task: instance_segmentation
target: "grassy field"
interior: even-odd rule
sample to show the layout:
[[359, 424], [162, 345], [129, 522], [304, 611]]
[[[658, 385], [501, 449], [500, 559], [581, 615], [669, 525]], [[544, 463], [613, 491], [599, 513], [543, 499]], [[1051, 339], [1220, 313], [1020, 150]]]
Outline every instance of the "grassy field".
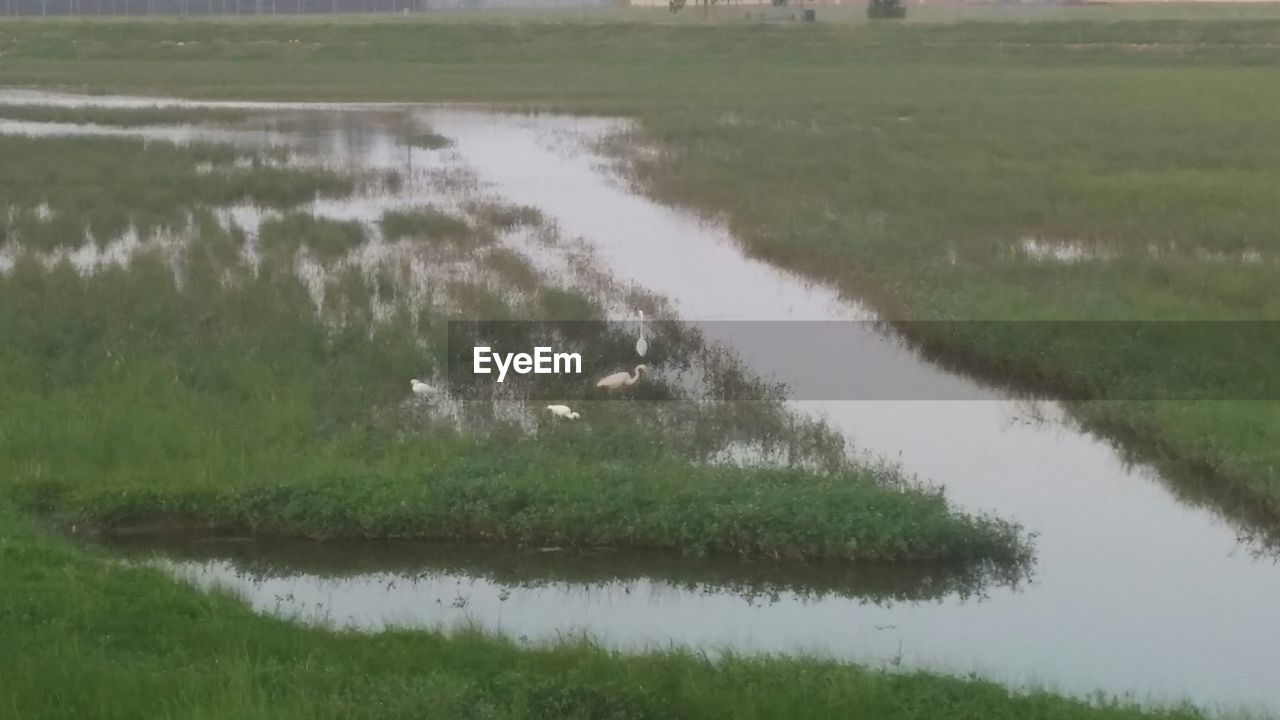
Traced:
[[[639, 140], [667, 151], [637, 158], [634, 174], [652, 194], [725, 218], [755, 254], [836, 283], [894, 318], [984, 320], [1276, 320], [1280, 296], [1273, 291], [1277, 242], [1268, 191], [1277, 181], [1277, 130], [1265, 110], [1277, 101], [1272, 76], [1280, 21], [1230, 19], [1235, 9], [1198, 8], [1158, 11], [1207, 19], [1093, 21], [1112, 8], [1082, 8], [1089, 21], [944, 23], [901, 26], [700, 24], [514, 25], [444, 22], [330, 23], [314, 19], [275, 23], [11, 23], [0, 29], [0, 82], [225, 98], [478, 101], [636, 116], [642, 121]], [[1245, 504], [1279, 515], [1280, 403], [1241, 400], [1240, 388], [1256, 377], [1266, 399], [1275, 385], [1275, 342], [1224, 360], [1202, 352], [1214, 344], [1193, 326], [1160, 342], [1113, 343], [1115, 335], [1039, 331], [1009, 336], [960, 325], [911, 325], [903, 329], [956, 363], [1023, 385], [1063, 388], [1117, 402], [1077, 407], [1081, 419], [1178, 473], [1209, 474]], [[1198, 402], [1162, 401], [1171, 379], [1203, 389]], [[1116, 8], [1117, 17], [1138, 17], [1138, 10]]]
[[[1267, 112], [1280, 98], [1273, 76], [1280, 22], [1265, 8], [1157, 10], [1166, 19], [1110, 22], [1143, 14], [1131, 9], [1054, 9], [1053, 22], [799, 26], [723, 21], [579, 26], [309, 19], [277, 22], [7, 22], [0, 24], [0, 84], [245, 99], [450, 100], [633, 115], [642, 121], [639, 140], [666, 150], [658, 159], [632, 158], [635, 177], [653, 195], [726, 218], [753, 253], [836, 283], [897, 319], [1277, 320], [1275, 203], [1280, 133]], [[156, 257], [85, 279], [64, 264], [48, 269], [24, 259], [0, 283], [0, 429], [4, 501], [62, 522], [215, 524], [310, 536], [422, 536], [641, 546], [783, 557], [1008, 559], [1026, 554], [1017, 530], [1003, 521], [955, 514], [939, 496], [900, 487], [892, 471], [858, 467], [833, 476], [803, 470], [710, 469], [659, 448], [673, 436], [618, 416], [589, 427], [546, 426], [535, 444], [514, 436], [404, 433], [405, 378], [423, 372], [419, 337], [432, 321], [403, 312], [374, 327], [368, 308], [350, 303], [375, 293], [356, 272], [336, 277], [321, 317], [279, 257], [254, 276], [227, 274], [244, 241], [206, 215], [207, 206], [248, 200], [282, 208], [317, 192], [340, 196], [374, 179], [260, 167], [246, 172], [214, 149], [149, 147], [143, 164], [129, 141], [1, 141], [0, 192], [15, 211], [4, 231], [53, 251], [76, 231], [49, 226], [38, 203], [103, 237], [126, 227], [198, 233], [179, 276]], [[0, 564], [16, 590], [0, 595], [0, 671], [14, 715], [417, 716], [426, 708], [495, 717], [785, 717], [800, 705], [839, 717], [1135, 717], [1132, 708], [1092, 708], [1046, 695], [1019, 697], [987, 684], [919, 675], [887, 675], [809, 660], [731, 660], [720, 664], [672, 653], [622, 659], [592, 647], [518, 648], [494, 639], [396, 632], [370, 637], [295, 628], [252, 615], [227, 597], [205, 597], [147, 570], [124, 568], [49, 539], [5, 507], [0, 516]], [[1181, 470], [1207, 469], [1271, 522], [1280, 512], [1280, 402], [1158, 402], [1131, 400], [1078, 406], [1082, 419]], [[1018, 348], [1002, 337], [954, 330], [917, 338], [975, 368], [998, 368], [1013, 381], [1071, 386], [1129, 399], [1159, 392], [1144, 372], [1173, 350], [1188, 376], [1223, 382], [1277, 367], [1266, 354], [1243, 359], [1227, 378], [1193, 333], [1171, 346], [1090, 346], [1088, 334]], [[270, 246], [331, 260], [366, 239], [348, 226], [286, 215], [262, 231]], [[382, 230], [399, 238], [461, 229], [431, 212], [383, 217]], [[503, 302], [471, 287], [471, 303], [501, 313]], [[547, 289], [533, 294], [540, 308], [566, 300]]]
[[[1265, 110], [1279, 100], [1271, 77], [1280, 27], [1264, 7], [1058, 8], [1045, 13], [1089, 21], [944, 23], [903, 26], [698, 24], [504, 25], [429, 16], [425, 21], [330, 23], [314, 17], [276, 23], [210, 22], [14, 22], [0, 28], [0, 83], [227, 98], [474, 101], [632, 115], [643, 121], [639, 139], [668, 151], [636, 159], [635, 175], [654, 195], [726, 218], [753, 253], [836, 283], [894, 318], [984, 320], [1274, 320], [1280, 317], [1280, 295], [1273, 290], [1278, 243], [1268, 189], [1277, 182], [1277, 130]], [[1256, 345], [1225, 361], [1202, 352], [1213, 343], [1194, 326], [1161, 342], [1114, 343], [1115, 334], [1045, 330], [1009, 336], [958, 325], [912, 325], [903, 328], [946, 358], [1009, 381], [1117, 401], [1077, 407], [1079, 417], [1175, 474], [1210, 475], [1241, 504], [1280, 516], [1280, 402], [1259, 402], [1275, 388], [1276, 343]], [[1170, 379], [1199, 388], [1212, 402], [1159, 401]], [[1240, 393], [1253, 377], [1267, 394]]]
[[[501, 25], [608, 25], [641, 23], [651, 25], [757, 24], [790, 25], [799, 8], [720, 0], [708, 7], [689, 3], [683, 12], [672, 14], [666, 5], [652, 7], [626, 6], [522, 9], [515, 8], [420, 12], [405, 16], [382, 13], [308, 13], [295, 16], [286, 12], [265, 17], [252, 14], [249, 2], [241, 5], [243, 13], [200, 16], [201, 21], [225, 23], [258, 24], [267, 19], [274, 23], [372, 25], [398, 24]], [[1043, 4], [970, 3], [911, 5], [905, 23], [931, 25], [972, 22], [1027, 23], [1054, 21], [1082, 21], [1097, 22], [1175, 20], [1213, 21], [1230, 20], [1280, 20], [1280, 2], [1153, 2], [1091, 3], [1087, 5]], [[864, 5], [855, 3], [840, 5], [809, 5], [823, 24], [869, 24]], [[138, 22], [140, 18], [99, 16], [91, 3], [83, 5], [84, 18], [49, 16], [41, 22]], [[191, 19], [171, 14], [146, 18], [146, 22], [184, 22]], [[20, 17], [5, 15], [0, 21], [21, 21]], [[303, 0], [307, 7], [314, 7], [315, 0]], [[290, 9], [280, 2], [279, 10]]]

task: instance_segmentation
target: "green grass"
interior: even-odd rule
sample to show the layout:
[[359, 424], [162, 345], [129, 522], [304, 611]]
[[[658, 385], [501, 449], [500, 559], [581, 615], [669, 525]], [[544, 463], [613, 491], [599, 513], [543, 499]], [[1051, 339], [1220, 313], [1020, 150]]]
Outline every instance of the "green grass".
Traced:
[[470, 211], [485, 224], [496, 231], [509, 231], [519, 227], [536, 227], [545, 222], [545, 219], [537, 208], [530, 206], [518, 206], [490, 203], [471, 206]]
[[345, 256], [350, 251], [367, 242], [363, 226], [357, 221], [337, 221], [315, 217], [306, 212], [292, 212], [284, 216], [265, 220], [259, 230], [259, 238], [265, 252], [283, 254], [291, 259], [299, 246], [305, 246], [323, 260], [334, 260]]
[[366, 311], [370, 290], [360, 274], [343, 276], [325, 303], [347, 321], [336, 328], [316, 317], [309, 297], [289, 273], [293, 255], [273, 255], [273, 248], [314, 242], [332, 229], [314, 220], [286, 222], [264, 225], [262, 239], [268, 255], [255, 274], [233, 268], [235, 237], [207, 227], [186, 260], [181, 288], [161, 260], [149, 257], [84, 279], [65, 264], [50, 271], [26, 260], [0, 282], [0, 328], [8, 339], [3, 357], [1, 486], [24, 507], [74, 521], [117, 527], [169, 520], [303, 536], [458, 538], [552, 544], [663, 548], [679, 552], [869, 560], [995, 559], [1019, 563], [1028, 551], [1015, 525], [957, 514], [941, 496], [906, 487], [892, 471], [864, 468], [826, 476], [804, 471], [697, 466], [671, 455], [658, 431], [638, 426], [625, 411], [600, 409], [592, 424], [551, 425], [535, 439], [509, 433], [479, 440], [417, 422], [402, 409], [407, 379], [423, 371], [414, 327], [406, 314], [373, 326]]
[[[353, 192], [354, 180], [331, 171], [234, 166], [238, 153], [228, 146], [197, 144], [182, 146], [159, 142], [147, 144], [131, 139], [70, 137], [44, 139], [37, 143], [21, 137], [0, 136], [0, 153], [6, 160], [0, 167], [0, 244], [10, 237], [35, 250], [80, 246], [87, 233], [103, 246], [132, 227], [143, 237], [159, 229], [180, 230], [188, 224], [193, 210], [245, 202], [271, 208], [286, 208], [320, 197], [343, 197]], [[44, 218], [34, 211], [43, 204], [50, 213]], [[6, 223], [2, 221], [10, 211], [15, 215]], [[199, 172], [202, 164], [215, 171]]]
[[[1280, 305], [1273, 281], [1278, 242], [1268, 189], [1277, 183], [1279, 131], [1258, 108], [1275, 99], [1273, 44], [1280, 41], [1280, 21], [1174, 20], [816, 27], [603, 25], [591, 27], [348, 23], [6, 24], [8, 51], [0, 82], [44, 84], [74, 82], [98, 88], [221, 97], [486, 101], [638, 116], [641, 139], [667, 152], [636, 164], [635, 174], [654, 195], [724, 217], [755, 254], [844, 286], [895, 318], [1148, 320], [1277, 319]], [[1182, 469], [1204, 467], [1257, 504], [1280, 510], [1277, 456], [1280, 408], [1275, 402], [1173, 405], [1136, 402], [1078, 409], [1081, 418]], [[939, 324], [919, 339], [976, 369], [997, 369], [1010, 380], [1080, 386], [1105, 397], [1160, 397], [1165, 378], [1146, 374], [1169, 356], [1169, 346], [1132, 344], [1119, 356], [1104, 342], [1066, 336], [1010, 345], [1008, 337], [971, 335]], [[1026, 237], [1082, 245], [1113, 258], [1068, 264], [1035, 261], [1019, 249]], [[1205, 343], [1193, 332], [1171, 349], [1187, 362], [1184, 382], [1221, 370], [1195, 361]], [[1260, 371], [1264, 387], [1275, 383], [1270, 355], [1258, 354], [1224, 379], [1236, 385]], [[206, 41], [177, 49], [172, 38]]]
[[[1280, 99], [1272, 77], [1280, 31], [1273, 7], [1171, 7], [1018, 9], [1019, 18], [1054, 17], [1054, 22], [783, 26], [718, 23], [559, 25], [554, 24], [334, 22], [315, 18], [296, 22], [10, 23], [0, 27], [6, 54], [0, 83], [58, 85], [223, 98], [472, 101], [634, 116], [641, 121], [638, 140], [666, 151], [637, 158], [634, 170], [643, 187], [660, 198], [723, 217], [754, 254], [840, 285], [895, 318], [1010, 320], [1204, 320], [1280, 318], [1274, 275], [1280, 256], [1277, 210], [1268, 193], [1280, 180], [1280, 130], [1261, 109]], [[1020, 383], [1071, 388], [1130, 402], [1077, 407], [1078, 416], [1178, 475], [1201, 469], [1273, 517], [1280, 516], [1280, 402], [1161, 403], [1170, 374], [1149, 375], [1175, 354], [1181, 386], [1275, 386], [1274, 345], [1250, 349], [1236, 369], [1206, 356], [1203, 336], [1191, 332], [1176, 343], [1111, 345], [1106, 334], [1015, 337], [969, 332], [959, 325], [914, 325], [905, 329], [954, 362]], [[1039, 262], [1021, 250], [1024, 238], [1077, 245], [1106, 258], [1070, 263]], [[989, 9], [962, 15], [1005, 17]]]
[[464, 220], [433, 208], [424, 207], [410, 211], [389, 211], [383, 214], [380, 224], [384, 237], [389, 241], [408, 239], [454, 246], [466, 245], [475, 242], [479, 234]]
[[220, 593], [203, 594], [148, 568], [128, 566], [48, 538], [0, 507], [0, 576], [5, 577], [5, 592], [0, 594], [0, 706], [10, 718], [130, 717], [337, 718], [460, 717], [479, 718], [791, 718], [800, 707], [809, 718], [873, 717], [882, 720], [903, 718], [1105, 720], [1202, 718], [1196, 710], [1140, 710], [1117, 704], [1094, 706], [1040, 692], [1016, 693], [991, 683], [917, 673], [886, 673], [816, 659], [728, 657], [714, 662], [699, 654], [671, 650], [624, 656], [572, 638], [553, 645], [527, 646], [469, 631], [451, 635], [418, 631], [388, 631], [374, 634], [301, 628], [281, 620], [255, 615], [237, 600]]
[[[1273, 78], [1280, 27], [1269, 10], [1153, 9], [1170, 20], [1093, 22], [1094, 17], [1141, 17], [1142, 10], [1087, 8], [1063, 22], [788, 26], [690, 22], [589, 26], [343, 22], [2, 22], [0, 82], [227, 98], [477, 101], [638, 117], [641, 139], [666, 151], [635, 166], [636, 177], [656, 196], [725, 217], [752, 252], [866, 296], [892, 318], [1277, 320], [1275, 203], [1280, 132], [1264, 110], [1280, 99]], [[607, 427], [589, 446], [575, 440], [589, 428], [551, 426], [540, 445], [397, 432], [403, 378], [424, 370], [408, 316], [379, 329], [300, 322], [312, 309], [299, 288], [268, 273], [225, 300], [219, 274], [198, 255], [182, 293], [158, 262], [81, 281], [65, 266], [47, 274], [25, 264], [0, 284], [0, 392], [4, 490], [27, 509], [121, 524], [174, 517], [304, 534], [422, 534], [447, 513], [455, 536], [647, 545], [771, 555], [930, 556], [929, 548], [1008, 548], [998, 522], [952, 514], [936, 498], [869, 485], [865, 474], [814, 484], [830, 497], [819, 503], [800, 471], [720, 471], [691, 467], [654, 450], [659, 438]], [[918, 675], [887, 675], [807, 660], [735, 660], [719, 665], [676, 654], [621, 658], [592, 648], [518, 649], [493, 639], [393, 633], [372, 637], [305, 631], [253, 616], [226, 598], [200, 596], [148, 571], [120, 568], [62, 547], [7, 519], [0, 558], [22, 589], [1, 596], [5, 689], [18, 712], [232, 715], [410, 715], [467, 707], [495, 716], [600, 716], [603, 702], [622, 716], [792, 716], [797, 706], [844, 717], [1128, 717], [1137, 711], [1090, 709], [1052, 696], [1014, 697], [996, 686]], [[1273, 523], [1280, 503], [1278, 403], [1130, 402], [1078, 406], [1080, 417], [1174, 468], [1207, 468]], [[978, 367], [1006, 367], [1011, 376], [1138, 392], [1159, 348], [1061, 345], [1007, 347], [1007, 339], [950, 332], [919, 338]], [[81, 192], [90, 207], [150, 208], [136, 189], [102, 181], [128, 158], [67, 144], [58, 167], [94, 167]], [[1035, 263], [1017, 250], [1024, 236], [1079, 243], [1115, 257], [1072, 264]], [[25, 207], [55, 201], [25, 188], [40, 166], [3, 138], [3, 191]], [[157, 216], [228, 192], [196, 188], [157, 202]], [[220, 258], [240, 240], [208, 231], [206, 252]], [[309, 193], [288, 182], [261, 195], [286, 204]], [[1257, 250], [1263, 263], [1206, 261], [1200, 252], [1230, 257]], [[582, 298], [545, 291], [542, 302], [581, 310]], [[189, 188], [189, 158], [160, 175]], [[850, 530], [844, 519], [867, 506], [885, 511]], [[629, 459], [624, 468], [592, 454], [591, 447]], [[904, 517], [926, 521], [903, 538]], [[515, 472], [536, 482], [537, 493], [513, 481]], [[1242, 13], [1250, 20], [1185, 19]], [[1183, 346], [1191, 375], [1203, 368]], [[76, 186], [54, 175], [45, 187]], [[118, 210], [102, 226], [122, 227]]]
[[[659, 548], [678, 552], [851, 560], [1026, 561], [1029, 551], [1017, 527], [1000, 520], [957, 514], [940, 495], [910, 486], [891, 470], [847, 465], [834, 474], [700, 465], [673, 451], [709, 434], [687, 428], [665, 448], [663, 427], [617, 408], [600, 407], [592, 424], [550, 425], [537, 438], [499, 428], [489, 437], [473, 437], [431, 424], [407, 402], [407, 379], [441, 369], [444, 349], [435, 330], [447, 319], [438, 308], [414, 306], [393, 277], [383, 282], [352, 266], [326, 278], [320, 307], [294, 273], [296, 253], [304, 246], [326, 267], [366, 240], [363, 226], [294, 212], [262, 222], [258, 236], [262, 259], [255, 268], [242, 261], [243, 233], [217, 223], [211, 209], [238, 196], [201, 195], [198, 187], [164, 197], [166, 206], [196, 209], [181, 263], [173, 268], [162, 251], [83, 277], [66, 261], [51, 268], [27, 254], [0, 281], [0, 330], [8, 340], [0, 354], [1, 437], [0, 488], [26, 508], [74, 522], [120, 527], [163, 520], [302, 536], [460, 538], [527, 543]], [[71, 161], [61, 140], [15, 139], [9, 143], [43, 170], [25, 200], [40, 198], [64, 216], [82, 194], [119, 192], [105, 179], [105, 157], [118, 160], [120, 175], [139, 178], [116, 210], [130, 214], [129, 202], [208, 157], [198, 146], [164, 151], [132, 141], [77, 141], [85, 163]], [[457, 216], [426, 208], [382, 218], [386, 236], [427, 240], [418, 257], [443, 262], [440, 241], [476, 254], [492, 241], [488, 232]], [[485, 318], [511, 317], [516, 308], [489, 287], [454, 280], [454, 300]], [[538, 220], [527, 210], [476, 205], [483, 226]], [[528, 287], [533, 305], [554, 306], [564, 292]], [[528, 283], [530, 270], [508, 259], [496, 266]], [[390, 317], [374, 320], [374, 300], [392, 304]], [[249, 188], [259, 173], [291, 170], [258, 167], [246, 171]]]
[[[189, 209], [191, 237], [176, 268], [165, 253], [143, 254], [127, 266], [79, 275], [68, 262], [49, 267], [23, 253], [0, 281], [0, 573], [7, 579], [0, 599], [0, 697], [6, 716], [420, 717], [425, 712], [483, 717], [667, 717], [718, 714], [727, 707], [769, 717], [784, 708], [777, 697], [735, 699], [737, 684], [790, 664], [797, 672], [863, 677], [863, 670], [815, 661], [728, 660], [719, 665], [677, 652], [630, 659], [575, 641], [532, 649], [472, 633], [453, 637], [404, 631], [372, 637], [299, 628], [254, 615], [233, 598], [198, 594], [153, 570], [131, 568], [83, 549], [76, 551], [21, 521], [11, 508], [49, 523], [87, 525], [109, 532], [145, 525], [232, 528], [300, 537], [413, 537], [644, 548], [771, 558], [984, 561], [1018, 565], [1026, 560], [1027, 544], [1016, 526], [957, 513], [938, 495], [907, 486], [891, 469], [851, 468], [845, 473], [710, 467], [681, 459], [658, 428], [635, 421], [645, 414], [597, 407], [592, 425], [545, 424], [534, 437], [500, 428], [473, 437], [426, 423], [417, 408], [406, 406], [405, 377], [429, 373], [442, 349], [418, 344], [438, 319], [430, 306], [415, 320], [402, 301], [396, 314], [377, 324], [368, 312], [371, 281], [358, 272], [346, 272], [329, 282], [321, 317], [293, 272], [293, 257], [305, 245], [327, 264], [364, 239], [361, 228], [295, 212], [263, 223], [257, 240], [264, 251], [255, 268], [242, 261], [243, 233], [222, 227], [210, 210], [217, 206], [200, 193], [176, 193], [168, 204]], [[86, 189], [59, 179], [100, 172], [68, 161], [59, 141], [14, 141], [27, 156], [44, 164], [41, 199], [66, 216]], [[475, 247], [489, 238], [471, 224], [438, 212], [404, 215], [408, 237], [442, 230]], [[122, 173], [145, 177], [149, 166], [180, 168], [210, 161], [141, 152], [119, 154]], [[486, 227], [538, 219], [522, 209], [476, 206]], [[1008, 692], [989, 685], [940, 680], [991, 694], [986, 703], [1006, 704]], [[1044, 695], [1015, 701], [1028, 707], [1084, 707]], [[690, 689], [673, 698], [690, 673], [705, 674], [717, 689]], [[832, 697], [831, 713], [849, 704], [889, 701]], [[78, 145], [90, 159], [102, 150], [94, 141]], [[502, 265], [528, 273], [509, 258]]]
[[115, 108], [111, 109], [62, 107], [33, 105], [0, 105], [0, 119], [24, 121], [82, 124], [94, 124], [123, 127], [171, 124], [232, 123], [247, 119], [251, 113], [237, 109], [183, 108]]

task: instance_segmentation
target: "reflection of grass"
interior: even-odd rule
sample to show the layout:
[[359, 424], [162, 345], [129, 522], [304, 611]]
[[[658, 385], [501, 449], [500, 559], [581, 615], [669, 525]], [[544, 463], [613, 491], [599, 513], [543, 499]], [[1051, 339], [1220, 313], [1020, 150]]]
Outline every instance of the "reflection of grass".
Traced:
[[6, 681], [0, 691], [7, 712], [17, 717], [44, 716], [137, 718], [163, 716], [295, 718], [477, 717], [496, 718], [792, 718], [801, 707], [806, 718], [868, 717], [883, 720], [936, 717], [976, 720], [1037, 718], [1122, 720], [1152, 717], [1189, 719], [1202, 717], [1194, 711], [1140, 711], [1124, 705], [1092, 706], [1042, 693], [1014, 693], [992, 683], [918, 673], [880, 672], [823, 660], [727, 657], [715, 661], [700, 653], [669, 650], [636, 656], [620, 655], [574, 639], [534, 648], [468, 631], [458, 634], [394, 630], [373, 635], [293, 626], [285, 621], [257, 616], [227, 593], [202, 594], [149, 568], [130, 567], [42, 536], [0, 506], [0, 572], [6, 588], [0, 595], [0, 669]]
[[440, 149], [449, 146], [451, 143], [447, 137], [431, 132], [423, 132], [411, 136], [407, 139], [407, 143], [412, 146], [425, 149]]
[[274, 537], [220, 536], [198, 531], [96, 536], [95, 540], [140, 561], [155, 556], [200, 562], [222, 559], [233, 562], [240, 571], [257, 578], [279, 578], [305, 574], [333, 579], [390, 572], [408, 579], [443, 573], [486, 579], [506, 586], [539, 587], [573, 585], [589, 589], [609, 583], [650, 579], [690, 590], [736, 595], [751, 600], [771, 601], [786, 592], [810, 600], [829, 596], [853, 598], [884, 605], [956, 596], [967, 599], [985, 591], [993, 583], [1013, 585], [1025, 579], [1023, 568], [971, 563], [854, 564], [817, 562], [742, 562], [711, 557], [679, 556], [661, 552], [584, 549], [515, 548], [501, 544], [441, 542], [333, 540], [322, 543]]

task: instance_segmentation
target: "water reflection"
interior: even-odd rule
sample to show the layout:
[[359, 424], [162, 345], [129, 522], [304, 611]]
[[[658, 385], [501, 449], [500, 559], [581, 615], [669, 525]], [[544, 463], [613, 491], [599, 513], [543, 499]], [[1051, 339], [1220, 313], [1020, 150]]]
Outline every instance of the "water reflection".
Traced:
[[899, 602], [937, 600], [947, 596], [978, 602], [991, 584], [1015, 587], [1026, 578], [1025, 569], [931, 563], [902, 565], [741, 561], [721, 558], [685, 557], [662, 552], [583, 550], [553, 547], [526, 548], [470, 543], [391, 541], [314, 541], [252, 536], [217, 536], [193, 534], [103, 536], [99, 542], [133, 559], [164, 558], [203, 573], [211, 567], [234, 571], [236, 586], [255, 587], [267, 581], [309, 578], [308, 582], [331, 581], [337, 585], [367, 585], [375, 578], [402, 583], [457, 581], [480, 581], [509, 592], [519, 588], [555, 590], [569, 597], [604, 588], [618, 588], [627, 593], [639, 585], [663, 589], [675, 596], [733, 596], [753, 605], [792, 602], [804, 603], [834, 598], [886, 606]]

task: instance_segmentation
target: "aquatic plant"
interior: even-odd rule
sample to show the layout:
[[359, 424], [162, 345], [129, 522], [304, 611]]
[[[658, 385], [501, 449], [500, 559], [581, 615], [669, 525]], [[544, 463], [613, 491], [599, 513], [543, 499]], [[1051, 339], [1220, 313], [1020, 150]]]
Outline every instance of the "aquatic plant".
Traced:
[[290, 257], [297, 248], [305, 246], [323, 260], [331, 260], [339, 258], [367, 241], [364, 228], [358, 221], [338, 221], [320, 218], [304, 212], [293, 212], [278, 218], [269, 218], [262, 222], [259, 231], [260, 243], [266, 253], [283, 253]]
[[425, 207], [409, 211], [389, 211], [384, 214], [380, 224], [385, 238], [390, 241], [408, 238], [433, 243], [447, 244], [474, 243], [480, 239], [466, 220], [433, 208]]

